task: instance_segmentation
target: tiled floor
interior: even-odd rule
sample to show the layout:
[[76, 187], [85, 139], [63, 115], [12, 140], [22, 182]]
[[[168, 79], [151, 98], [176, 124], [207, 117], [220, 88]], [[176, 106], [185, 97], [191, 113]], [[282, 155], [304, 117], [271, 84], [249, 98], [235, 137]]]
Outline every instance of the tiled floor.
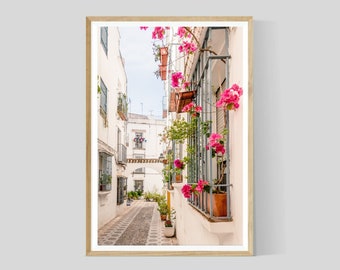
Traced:
[[134, 200], [124, 213], [109, 222], [98, 231], [98, 245], [178, 245], [176, 237], [166, 238], [163, 233], [164, 227], [164, 221], [161, 221], [159, 212], [157, 209], [157, 202], [146, 202], [143, 200]]

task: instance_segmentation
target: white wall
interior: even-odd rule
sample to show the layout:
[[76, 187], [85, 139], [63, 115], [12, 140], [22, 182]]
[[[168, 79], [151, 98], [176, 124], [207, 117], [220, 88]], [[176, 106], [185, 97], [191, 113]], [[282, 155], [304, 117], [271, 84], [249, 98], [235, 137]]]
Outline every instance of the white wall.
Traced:
[[99, 191], [98, 200], [98, 226], [99, 228], [116, 216], [122, 211], [123, 206], [117, 206], [117, 175], [121, 175], [124, 174], [124, 169], [116, 163], [117, 153], [117, 130], [121, 129], [121, 142], [124, 143], [125, 133], [125, 127], [126, 123], [119, 118], [117, 113], [118, 97], [118, 92], [126, 93], [127, 80], [126, 75], [120, 54], [119, 43], [120, 38], [118, 29], [115, 27], [108, 27], [108, 54], [106, 55], [100, 42], [100, 28], [98, 28], [98, 34], [97, 38], [98, 48], [98, 74], [105, 84], [107, 88], [107, 125], [104, 125], [104, 119], [100, 114], [100, 94], [98, 94], [97, 104], [98, 122], [98, 138], [113, 150], [112, 165], [112, 188], [108, 195]]

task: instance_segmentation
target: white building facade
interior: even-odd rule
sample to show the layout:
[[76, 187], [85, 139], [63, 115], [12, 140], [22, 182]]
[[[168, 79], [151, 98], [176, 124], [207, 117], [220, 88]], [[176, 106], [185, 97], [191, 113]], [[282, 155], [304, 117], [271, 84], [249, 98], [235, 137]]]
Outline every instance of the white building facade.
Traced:
[[162, 175], [163, 164], [159, 158], [162, 154], [164, 157], [164, 146], [161, 142], [159, 134], [162, 133], [166, 125], [166, 121], [162, 119], [156, 119], [151, 116], [129, 113], [127, 128], [128, 140], [127, 156], [128, 160], [136, 160], [133, 162], [128, 162], [126, 171], [127, 173], [127, 191], [135, 191], [140, 190], [144, 192], [153, 192], [162, 193], [164, 185]]
[[127, 112], [127, 77], [125, 71], [123, 59], [120, 52], [120, 35], [117, 27], [98, 27], [98, 64], [97, 68], [98, 72], [97, 77], [98, 81], [97, 100], [98, 128], [98, 229], [118, 215], [125, 208], [124, 200], [126, 196], [126, 178], [125, 174], [126, 162], [126, 134]]
[[[187, 113], [183, 113], [177, 108], [180, 101], [176, 92], [181, 90], [171, 87], [171, 74], [180, 71], [184, 74], [186, 81], [190, 81], [191, 85], [190, 90], [194, 90], [195, 94], [192, 100], [196, 105], [203, 108], [199, 118], [203, 121], [210, 122], [209, 132], [222, 134], [224, 129], [229, 130], [224, 138], [226, 153], [219, 158], [221, 162], [217, 163], [217, 158], [212, 158], [211, 151], [206, 149], [208, 140], [198, 127], [194, 135], [183, 143], [173, 143], [171, 147], [174, 153], [174, 159], [178, 158], [189, 157], [191, 162], [182, 173], [184, 178], [182, 183], [172, 183], [173, 189], [167, 193], [170, 198], [171, 205], [176, 211], [176, 235], [180, 245], [239, 245], [247, 241], [244, 223], [244, 182], [245, 152], [243, 147], [248, 144], [244, 140], [245, 115], [247, 111], [243, 106], [243, 98], [241, 98], [240, 109], [226, 113], [215, 106], [223, 91], [235, 84], [242, 86], [246, 89], [248, 82], [245, 74], [247, 59], [247, 53], [245, 49], [245, 30], [241, 27], [192, 27], [192, 33], [196, 36], [191, 41], [196, 43], [199, 49], [193, 53], [184, 57], [178, 50], [178, 36], [170, 32], [168, 41], [169, 45], [168, 76], [168, 127], [172, 124], [175, 119], [183, 118], [189, 122], [191, 118]], [[188, 199], [184, 197], [181, 190], [184, 185], [197, 183], [199, 179], [207, 180], [211, 186], [220, 175], [222, 176], [221, 189], [226, 194], [224, 203], [225, 211], [220, 217], [212, 212], [208, 203], [214, 203], [214, 198], [211, 202], [207, 194], [197, 196], [193, 195]], [[188, 144], [195, 154], [192, 155], [186, 151]]]

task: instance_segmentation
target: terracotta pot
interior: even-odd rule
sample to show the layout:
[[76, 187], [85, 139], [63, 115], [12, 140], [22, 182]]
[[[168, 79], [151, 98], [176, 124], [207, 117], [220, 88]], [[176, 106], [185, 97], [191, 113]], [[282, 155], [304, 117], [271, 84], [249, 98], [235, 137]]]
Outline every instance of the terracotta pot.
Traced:
[[[213, 193], [212, 196], [213, 196], [212, 201], [213, 216], [218, 217], [227, 216], [227, 194], [225, 193]], [[210, 214], [210, 193], [206, 193], [207, 195], [207, 209]]]
[[171, 93], [170, 91], [169, 105], [169, 109], [168, 107], [169, 112], [175, 112], [176, 110], [176, 94], [173, 90]]
[[182, 183], [182, 175], [180, 174], [176, 174], [176, 183]]
[[176, 111], [177, 113], [181, 113], [184, 106], [185, 106], [191, 102], [192, 102], [195, 96], [196, 92], [197, 91], [184, 91], [182, 92], [177, 92], [176, 95]]
[[167, 66], [168, 56], [168, 47], [161, 47], [160, 50], [160, 58], [162, 66]]
[[162, 65], [159, 66], [160, 75], [162, 80], [166, 80], [167, 71], [167, 67], [165, 64], [164, 66]]

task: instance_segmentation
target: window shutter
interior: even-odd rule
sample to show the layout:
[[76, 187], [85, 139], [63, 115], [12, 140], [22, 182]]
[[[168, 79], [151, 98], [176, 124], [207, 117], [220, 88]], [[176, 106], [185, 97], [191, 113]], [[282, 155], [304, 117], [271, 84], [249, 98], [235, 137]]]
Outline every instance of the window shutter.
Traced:
[[107, 170], [109, 175], [113, 174], [112, 173], [112, 156], [108, 156], [107, 159]]

